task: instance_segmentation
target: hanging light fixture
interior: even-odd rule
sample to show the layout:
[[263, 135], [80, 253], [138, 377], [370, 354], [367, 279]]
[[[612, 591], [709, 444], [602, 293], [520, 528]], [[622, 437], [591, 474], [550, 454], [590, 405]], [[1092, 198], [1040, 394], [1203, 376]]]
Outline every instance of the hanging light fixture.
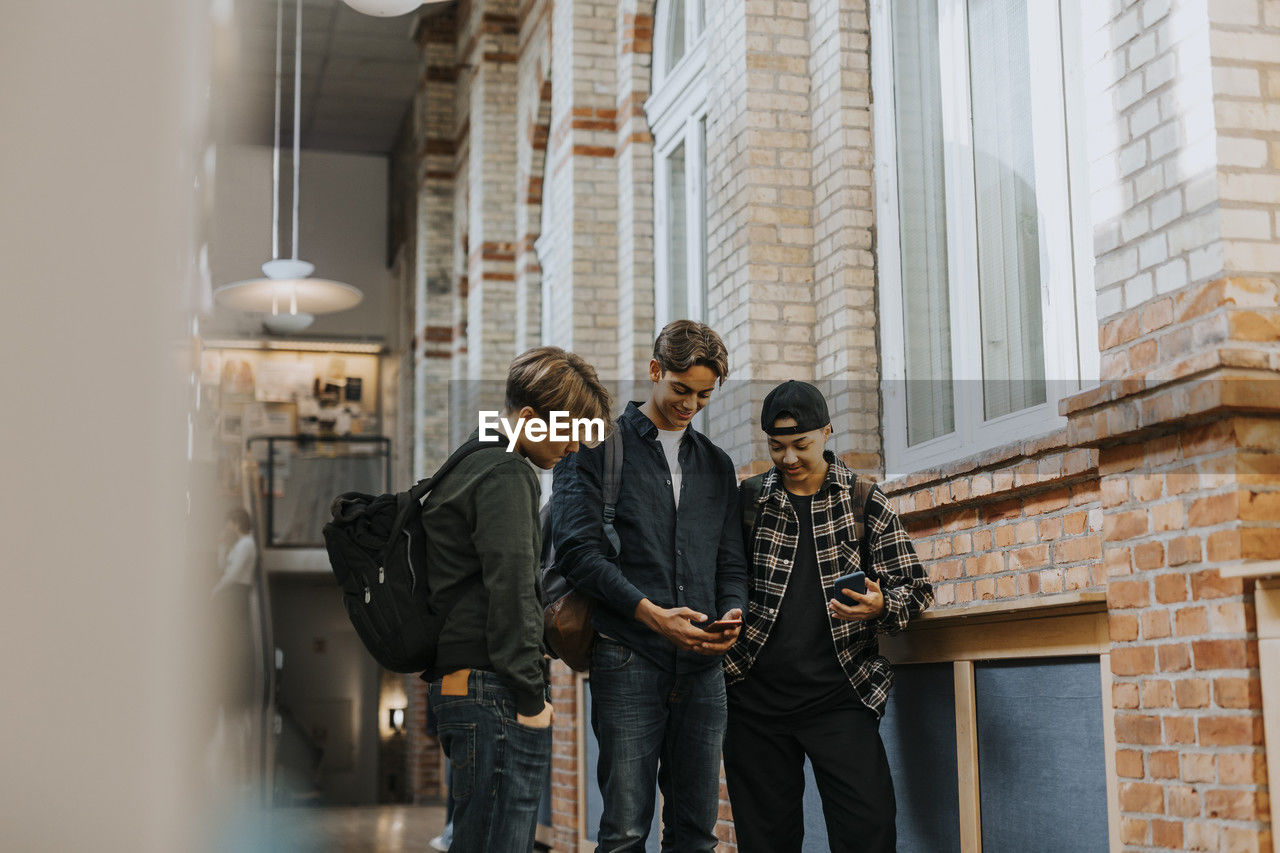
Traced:
[[277, 23], [274, 138], [273, 142], [272, 259], [261, 266], [266, 278], [241, 281], [219, 286], [213, 293], [217, 302], [230, 309], [268, 314], [264, 324], [270, 332], [281, 334], [297, 333], [310, 326], [316, 314], [346, 310], [360, 303], [364, 295], [357, 287], [331, 280], [310, 278], [315, 265], [298, 258], [300, 147], [301, 39], [301, 0], [297, 0], [295, 46], [293, 140], [293, 190], [291, 258], [281, 258], [279, 250], [279, 211], [283, 0], [277, 0]]
[[343, 0], [347, 5], [357, 11], [367, 15], [381, 17], [392, 17], [406, 14], [424, 5], [428, 6], [439, 5], [450, 0]]

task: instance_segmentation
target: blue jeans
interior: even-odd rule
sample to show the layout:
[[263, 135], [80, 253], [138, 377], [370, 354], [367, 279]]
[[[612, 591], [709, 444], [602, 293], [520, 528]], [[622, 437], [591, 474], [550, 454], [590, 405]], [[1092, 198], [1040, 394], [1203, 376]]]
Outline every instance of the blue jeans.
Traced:
[[603, 799], [603, 810], [598, 837], [598, 853], [643, 852], [653, 814], [655, 781], [663, 794], [663, 824], [662, 851], [714, 851], [717, 843], [715, 832], [719, 803], [719, 772], [727, 715], [723, 671], [718, 662], [700, 671], [678, 675], [664, 670], [627, 647], [599, 637], [593, 652], [589, 683], [592, 697], [592, 725], [601, 749], [597, 772]]
[[469, 674], [466, 696], [441, 696], [441, 681], [430, 682], [429, 701], [436, 714], [441, 745], [451, 764], [450, 793], [453, 804], [451, 853], [529, 853], [533, 850], [538, 810], [549, 771], [552, 741], [552, 728], [535, 729], [516, 722], [516, 696], [495, 673], [474, 670]]

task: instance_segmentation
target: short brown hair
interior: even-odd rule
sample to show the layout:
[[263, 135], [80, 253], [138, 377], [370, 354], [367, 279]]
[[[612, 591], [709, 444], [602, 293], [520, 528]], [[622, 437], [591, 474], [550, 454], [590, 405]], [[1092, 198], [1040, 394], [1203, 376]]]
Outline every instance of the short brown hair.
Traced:
[[695, 365], [701, 365], [711, 369], [722, 383], [729, 373], [727, 349], [719, 335], [707, 325], [689, 320], [678, 320], [665, 325], [654, 344], [653, 357], [664, 371], [683, 372]]
[[598, 377], [595, 369], [580, 356], [552, 345], [529, 350], [515, 358], [510, 365], [506, 384], [505, 403], [508, 411], [515, 412], [527, 405], [544, 418], [552, 411], [568, 411], [572, 417], [599, 418], [609, 425], [612, 402], [610, 394]]

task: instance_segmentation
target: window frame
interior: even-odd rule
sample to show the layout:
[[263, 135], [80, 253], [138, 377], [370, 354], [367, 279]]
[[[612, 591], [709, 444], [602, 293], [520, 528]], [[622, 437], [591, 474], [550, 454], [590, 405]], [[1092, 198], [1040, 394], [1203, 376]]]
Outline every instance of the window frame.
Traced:
[[[937, 0], [950, 331], [952, 379], [953, 431], [915, 445], [907, 446], [906, 360], [896, 146], [892, 16], [890, 0], [871, 0], [872, 43], [887, 46], [872, 53], [872, 73], [874, 102], [876, 215], [881, 247], [878, 257], [885, 458], [889, 474], [904, 474], [970, 456], [999, 446], [1064, 427], [1067, 420], [1057, 412], [1059, 400], [1098, 378], [1097, 332], [1088, 213], [1087, 154], [1083, 137], [1083, 61], [1068, 63], [1063, 59], [1083, 55], [1078, 21], [1071, 20], [1058, 0], [1026, 0], [1030, 56], [1056, 60], [1031, 62], [1032, 100], [1050, 106], [1035, 110], [1032, 128], [1040, 246], [1042, 339], [1045, 365], [1046, 402], [988, 420], [983, 414], [981, 317], [979, 313], [976, 203], [968, 46], [968, 0]], [[1075, 326], [1065, 326], [1057, 318], [1070, 307]]]
[[[660, 0], [655, 18], [656, 39], [653, 56], [653, 89], [644, 106], [653, 137], [654, 259], [654, 335], [671, 320], [685, 318], [703, 321], [706, 315], [706, 154], [707, 84], [706, 66], [707, 40], [705, 27], [701, 26], [703, 0], [685, 0], [685, 53], [669, 72], [665, 70], [670, 49], [668, 22], [673, 0]], [[686, 305], [671, 305], [669, 249], [672, 205], [669, 156], [683, 143], [685, 147], [685, 173], [684, 200], [686, 215]]]

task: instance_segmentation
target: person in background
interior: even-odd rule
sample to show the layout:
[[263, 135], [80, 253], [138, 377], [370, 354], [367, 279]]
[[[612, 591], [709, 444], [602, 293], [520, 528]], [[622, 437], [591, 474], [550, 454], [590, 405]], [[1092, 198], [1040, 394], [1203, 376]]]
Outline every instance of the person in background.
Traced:
[[[664, 794], [662, 849], [690, 853], [715, 850], [721, 752], [726, 715], [722, 655], [735, 643], [746, 598], [746, 571], [742, 551], [735, 470], [728, 455], [689, 425], [728, 373], [728, 354], [720, 337], [708, 326], [687, 320], [670, 323], [658, 335], [649, 367], [650, 395], [644, 403], [630, 402], [619, 420], [624, 457], [614, 526], [622, 547], [615, 560], [602, 534], [604, 446], [582, 451], [556, 467], [551, 503], [557, 564], [572, 587], [597, 600], [593, 623], [598, 634], [589, 668], [593, 726], [600, 748], [597, 772], [604, 801], [597, 848], [602, 853], [643, 850], [651, 824], [657, 784]], [[708, 631], [698, 624], [718, 617], [725, 627]]]
[[[576, 441], [554, 440], [545, 428], [540, 439], [530, 438], [530, 429], [518, 432], [512, 453], [505, 441], [467, 454], [430, 492], [421, 511], [432, 575], [432, 605], [449, 612], [439, 639], [435, 669], [424, 674], [442, 748], [451, 761], [452, 853], [527, 853], [533, 849], [538, 808], [550, 765], [552, 709], [548, 696], [548, 675], [542, 646], [543, 613], [540, 601], [540, 486], [538, 474], [579, 449]], [[591, 366], [576, 355], [555, 347], [540, 347], [518, 356], [511, 364], [506, 381], [506, 419], [547, 422], [552, 412], [565, 411], [573, 418], [597, 418], [607, 424], [612, 400]]]
[[252, 521], [248, 512], [239, 506], [228, 511], [224, 524], [224, 543], [230, 543], [223, 559], [223, 573], [210, 594], [216, 599], [225, 590], [234, 590], [236, 586], [243, 587], [247, 597], [247, 590], [253, 586], [257, 560], [257, 549], [252, 533]]
[[[863, 482], [826, 447], [832, 433], [826, 401], [814, 385], [790, 380], [774, 388], [764, 400], [761, 419], [774, 468], [742, 484], [743, 503], [755, 503], [747, 547], [750, 603], [742, 640], [726, 656], [730, 716], [725, 744], [725, 769], [739, 848], [744, 853], [800, 853], [803, 847], [804, 758], [812, 762], [832, 851], [893, 852], [896, 843], [895, 800], [889, 766], [878, 728], [892, 682], [890, 664], [878, 652], [878, 633], [897, 633], [932, 603], [932, 589], [912, 544], [885, 495], [876, 487]], [[837, 579], [859, 570], [865, 574], [865, 594], [836, 584]]]

